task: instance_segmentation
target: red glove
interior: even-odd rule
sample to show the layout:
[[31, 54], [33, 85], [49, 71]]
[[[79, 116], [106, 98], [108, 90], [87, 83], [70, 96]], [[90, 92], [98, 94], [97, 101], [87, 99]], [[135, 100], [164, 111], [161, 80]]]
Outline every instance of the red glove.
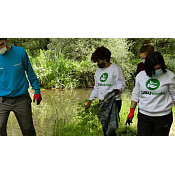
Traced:
[[91, 101], [89, 100], [86, 107], [85, 106], [85, 110], [86, 110], [90, 107]]
[[35, 99], [37, 99], [37, 105], [39, 105], [42, 99], [41, 94], [34, 94], [33, 102], [35, 102]]
[[134, 108], [130, 108], [130, 112], [127, 118], [126, 125], [129, 124], [130, 126], [130, 123], [133, 123], [132, 120], [134, 116], [134, 113], [135, 109]]

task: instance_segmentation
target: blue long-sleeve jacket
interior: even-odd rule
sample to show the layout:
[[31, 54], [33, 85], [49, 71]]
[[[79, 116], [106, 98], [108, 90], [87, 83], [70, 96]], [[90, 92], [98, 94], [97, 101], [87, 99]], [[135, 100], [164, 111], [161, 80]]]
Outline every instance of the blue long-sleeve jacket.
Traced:
[[39, 86], [40, 84], [34, 72], [27, 54], [24, 48], [15, 46], [12, 46], [11, 50], [3, 54], [0, 54], [0, 96], [3, 97], [15, 97], [27, 94], [28, 93], [29, 83], [29, 81], [31, 85], [35, 91], [35, 94], [40, 94], [40, 88]]

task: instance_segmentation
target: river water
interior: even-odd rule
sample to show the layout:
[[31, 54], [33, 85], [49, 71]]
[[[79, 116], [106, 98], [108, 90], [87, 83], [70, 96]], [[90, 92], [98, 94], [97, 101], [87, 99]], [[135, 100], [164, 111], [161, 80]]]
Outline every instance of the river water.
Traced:
[[[42, 100], [42, 102], [37, 107], [36, 103], [32, 103], [32, 108], [34, 125], [38, 136], [42, 136], [48, 134], [49, 127], [51, 127], [53, 123], [53, 119], [54, 117], [67, 118], [67, 119], [72, 117], [72, 115], [76, 113], [76, 108], [80, 102], [84, 102], [86, 98], [88, 100], [92, 91], [92, 87], [88, 89], [77, 89], [62, 91], [64, 90], [41, 90]], [[7, 129], [7, 134], [10, 136], [22, 136], [22, 134], [19, 126], [15, 116], [13, 112], [11, 112], [8, 120]], [[30, 95], [33, 100], [33, 91], [30, 91]]]
[[[76, 89], [63, 91], [61, 90], [42, 90], [41, 92], [42, 96], [42, 100], [41, 104], [37, 106], [36, 103], [32, 103], [32, 108], [34, 125], [37, 133], [37, 136], [40, 136], [51, 135], [49, 130], [52, 126], [55, 117], [62, 118], [71, 119], [74, 114], [76, 114], [77, 110], [76, 109], [78, 105], [78, 103], [83, 102], [87, 99], [89, 99], [90, 95], [92, 91], [92, 87], [87, 89]], [[11, 112], [9, 118], [7, 126], [7, 134], [10, 136], [22, 136], [22, 134], [20, 128], [13, 112]], [[173, 122], [173, 124], [170, 131], [170, 136], [175, 135], [175, 125]], [[130, 98], [131, 94], [131, 91], [125, 91], [122, 95], [128, 98]], [[30, 95], [33, 99], [33, 91], [30, 91]]]

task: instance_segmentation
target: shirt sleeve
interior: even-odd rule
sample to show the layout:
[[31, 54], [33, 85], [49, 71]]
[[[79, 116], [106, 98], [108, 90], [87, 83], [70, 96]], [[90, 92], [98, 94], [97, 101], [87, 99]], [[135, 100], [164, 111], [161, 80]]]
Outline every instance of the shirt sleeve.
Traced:
[[138, 81], [138, 77], [136, 76], [135, 82], [135, 86], [132, 92], [131, 101], [134, 101], [138, 103], [139, 102], [140, 90], [140, 85]]
[[139, 65], [138, 63], [137, 69], [135, 74], [135, 78], [136, 76], [139, 72]]
[[175, 75], [173, 75], [171, 83], [169, 85], [169, 92], [173, 101], [175, 101]]
[[95, 84], [94, 89], [93, 89], [89, 100], [92, 100], [93, 101], [98, 97], [99, 93], [99, 88], [96, 77], [96, 73], [94, 77], [95, 81]]
[[40, 85], [39, 81], [32, 67], [28, 56], [25, 50], [24, 49], [23, 61], [23, 65], [28, 77], [30, 83], [32, 87], [35, 91], [35, 94], [40, 94], [40, 87], [39, 87]]
[[123, 74], [122, 70], [119, 66], [118, 69], [114, 72], [114, 76], [116, 80], [116, 89], [119, 89], [119, 94], [123, 93], [126, 87], [126, 85]]

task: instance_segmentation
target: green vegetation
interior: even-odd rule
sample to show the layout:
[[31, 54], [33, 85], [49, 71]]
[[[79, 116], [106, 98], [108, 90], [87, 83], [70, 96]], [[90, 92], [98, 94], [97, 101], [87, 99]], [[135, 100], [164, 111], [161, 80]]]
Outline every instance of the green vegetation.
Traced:
[[90, 108], [89, 108], [88, 112], [85, 112], [84, 108], [85, 104], [81, 103], [79, 105], [80, 108], [78, 109], [79, 111], [77, 115], [73, 117], [71, 121], [67, 122], [65, 120], [61, 119], [55, 119], [54, 126], [53, 124], [52, 134], [50, 135], [59, 136], [98, 136], [103, 135], [102, 128], [100, 121], [98, 119], [97, 115], [94, 110], [93, 106]]
[[[94, 83], [94, 74], [97, 67], [90, 59], [92, 54], [97, 47], [102, 45], [106, 47], [111, 51], [112, 55], [111, 62], [118, 65], [122, 68], [125, 80], [128, 86], [133, 83], [134, 77], [137, 65], [141, 60], [139, 54], [139, 50], [142, 45], [142, 41], [150, 38], [11, 38], [9, 43], [13, 45], [21, 46], [25, 48], [28, 52], [33, 68], [36, 73], [43, 88], [58, 88], [62, 89], [82, 87], [93, 87]], [[175, 39], [171, 38], [151, 38], [151, 44], [155, 47], [155, 51], [160, 51], [164, 57], [167, 68], [174, 72], [175, 72], [175, 63], [174, 59], [175, 53]]]
[[24, 47], [27, 50], [31, 50], [29, 51], [33, 54], [31, 55], [37, 54], [38, 50], [42, 49], [43, 50], [47, 50], [47, 46], [50, 42], [50, 38], [10, 38], [9, 40], [9, 44], [11, 45]]
[[142, 42], [145, 40], [150, 39], [150, 44], [154, 46], [154, 50], [157, 51], [158, 51], [162, 54], [165, 59], [174, 59], [175, 53], [175, 38], [129, 38], [126, 40], [130, 43], [130, 47], [129, 49], [134, 55], [134, 59], [140, 59], [139, 52], [139, 51], [142, 46]]
[[[94, 87], [94, 74], [97, 68], [96, 64], [91, 61], [91, 55], [98, 46], [105, 46], [111, 51], [112, 55], [111, 62], [118, 65], [122, 68], [126, 83], [132, 90], [132, 85], [137, 65], [141, 60], [139, 55], [139, 51], [142, 41], [150, 38], [52, 38], [21, 38], [16, 39], [10, 39], [10, 44], [24, 47], [27, 51], [32, 65], [39, 80], [42, 88], [57, 89], [63, 89], [89, 87]], [[102, 128], [97, 116], [92, 107], [98, 102], [94, 101], [88, 113], [85, 112], [84, 109], [86, 102], [78, 104], [79, 111], [71, 120], [67, 118], [63, 119], [61, 117], [57, 118], [52, 117], [54, 122], [50, 130], [46, 131], [46, 135], [103, 135]], [[155, 47], [155, 51], [159, 51], [164, 57], [167, 68], [175, 73], [175, 58], [174, 60], [175, 52], [175, 39], [171, 38], [151, 38], [151, 44]], [[120, 124], [118, 130], [116, 131], [117, 135], [136, 135], [137, 116], [135, 116], [133, 120], [134, 123], [130, 126], [125, 125], [126, 118], [128, 114], [128, 108], [130, 105], [130, 100], [127, 96], [123, 96], [123, 103], [120, 115]]]
[[[45, 135], [62, 136], [103, 136], [103, 133], [101, 124], [94, 109], [94, 106], [98, 103], [98, 99], [96, 99], [92, 104], [88, 112], [85, 112], [85, 108], [87, 101], [87, 100], [82, 103], [79, 103], [78, 107], [74, 107], [74, 114], [72, 117], [68, 117], [65, 112], [65, 115], [61, 117], [55, 117], [53, 116], [52, 120], [54, 121], [52, 125], [48, 127], [49, 128], [45, 131]], [[130, 99], [132, 88], [124, 90], [126, 91], [122, 95], [122, 107], [120, 113], [120, 120], [119, 127], [116, 131], [117, 136], [136, 136], [137, 132], [137, 120], [138, 106], [137, 106], [133, 120], [133, 123], [129, 126], [130, 125], [125, 125], [126, 119], [129, 113], [129, 110], [131, 99]], [[173, 113], [175, 113], [175, 105], [173, 108]]]
[[[84, 107], [85, 109], [85, 103], [83, 104], [84, 103], [79, 104], [79, 108], [80, 112], [74, 117], [73, 116], [72, 121], [69, 121], [69, 122], [64, 119], [65, 120], [56, 118], [52, 127], [51, 126], [52, 130], [51, 135], [56, 136], [103, 136], [103, 133], [101, 124], [93, 107], [97, 104], [97, 100], [89, 109], [88, 112], [85, 112]], [[127, 104], [126, 100], [123, 104], [122, 110], [120, 114], [120, 122], [119, 127], [116, 131], [117, 136], [135, 136], [137, 131], [135, 120], [133, 120], [134, 122], [132, 125], [128, 126], [125, 125], [127, 114], [128, 116], [128, 106], [126, 106], [126, 102]]]
[[[69, 105], [66, 104], [70, 104], [69, 99], [63, 103], [66, 105], [66, 111], [68, 111], [61, 115], [63, 116], [56, 115], [51, 117], [50, 120], [53, 120], [52, 125], [48, 126], [47, 129], [39, 131], [44, 133], [44, 135], [63, 136], [103, 136], [103, 133], [101, 124], [97, 116], [97, 112], [94, 108], [97, 103], [98, 103], [98, 99], [95, 100], [90, 107], [86, 113], [85, 108], [87, 101], [87, 100], [77, 105], [73, 104], [69, 106]], [[120, 112], [120, 120], [119, 127], [116, 131], [117, 136], [135, 136], [137, 131], [137, 116], [136, 118], [137, 112], [135, 112], [135, 116], [133, 120], [133, 124], [129, 126], [125, 124], [130, 104], [130, 98], [129, 94], [131, 94], [131, 90], [127, 89], [125, 93], [122, 96], [122, 108]], [[59, 109], [55, 108], [54, 106], [55, 113], [59, 114]], [[63, 105], [58, 102], [59, 106]], [[55, 107], [54, 101], [52, 105], [54, 105]], [[47, 108], [51, 108], [49, 107], [47, 106]]]
[[68, 39], [50, 39], [51, 42], [48, 46], [49, 50], [38, 50], [34, 56], [29, 49], [27, 50], [31, 63], [38, 78], [41, 84], [41, 87], [48, 88], [61, 88], [68, 89], [66, 88], [89, 87], [94, 87], [94, 74], [97, 68], [97, 65], [91, 61], [91, 56], [96, 47], [103, 45], [107, 47], [111, 50], [112, 56], [111, 62], [119, 65], [123, 70], [124, 78], [125, 76], [126, 83], [132, 82], [134, 76], [134, 72], [137, 66], [133, 66], [131, 61], [132, 53], [128, 51], [129, 45], [125, 39], [84, 39], [86, 38], [78, 39]]
[[81, 87], [86, 87], [93, 86], [94, 77], [94, 73], [96, 69], [96, 65], [92, 62], [89, 60], [83, 61], [71, 60], [64, 56], [60, 56], [56, 54], [51, 56], [51, 52], [49, 50], [47, 51], [40, 50], [39, 54], [37, 56], [33, 57], [31, 55], [29, 51], [28, 52], [33, 68], [40, 82], [41, 86], [41, 87], [48, 88], [56, 88], [63, 89]]

